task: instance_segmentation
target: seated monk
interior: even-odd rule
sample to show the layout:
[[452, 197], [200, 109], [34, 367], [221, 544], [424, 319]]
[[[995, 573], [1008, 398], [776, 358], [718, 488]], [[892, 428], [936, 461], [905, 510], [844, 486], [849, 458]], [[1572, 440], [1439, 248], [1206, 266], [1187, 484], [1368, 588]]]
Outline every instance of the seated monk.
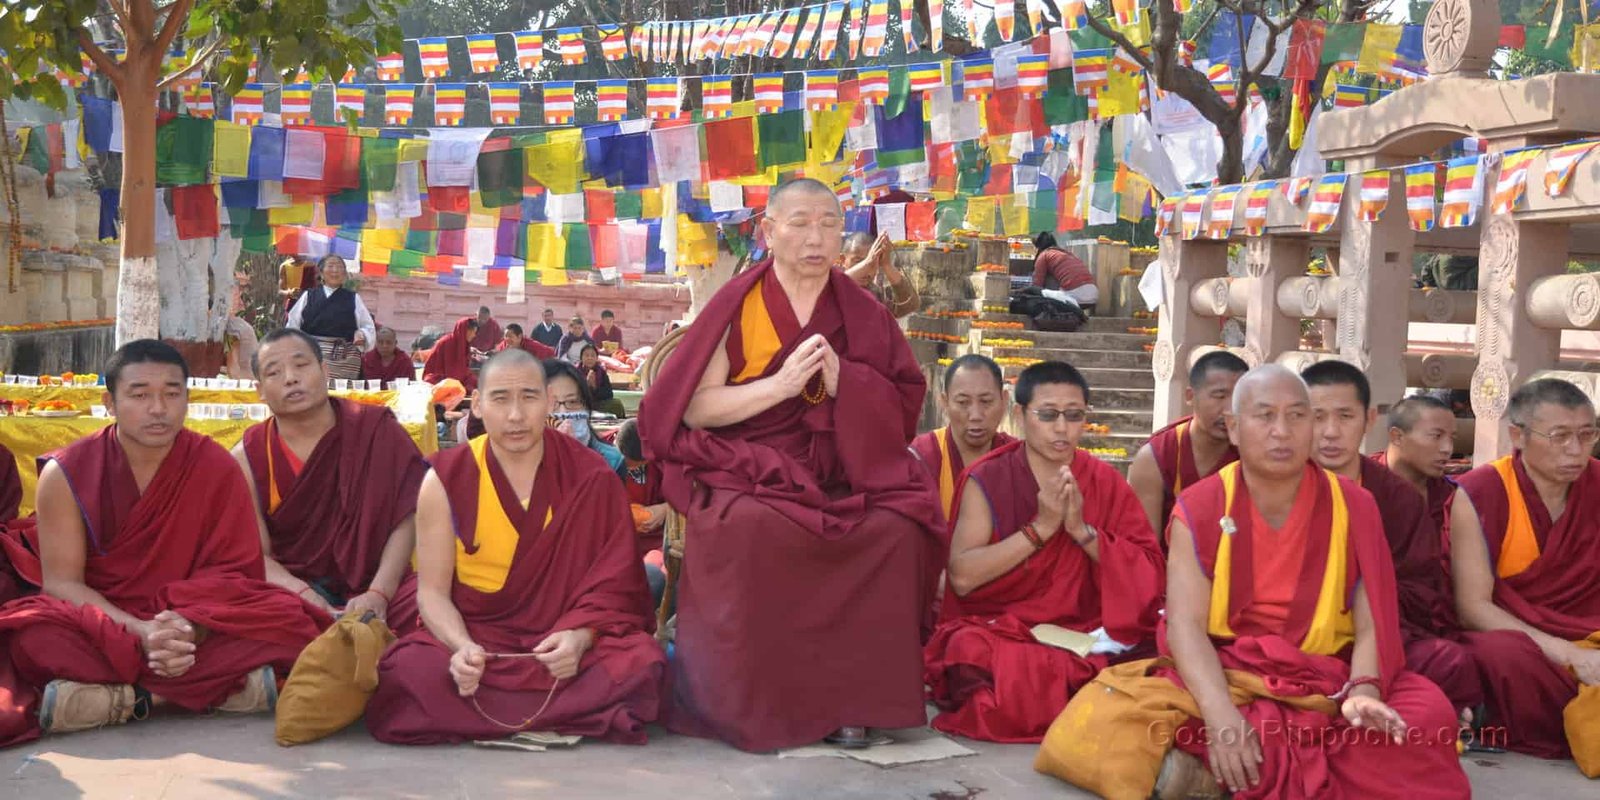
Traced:
[[18, 744], [43, 734], [77, 731], [144, 717], [153, 706], [168, 704], [192, 711], [262, 712], [274, 706], [277, 675], [286, 675], [305, 645], [331, 620], [284, 589], [267, 582], [246, 483], [223, 447], [185, 428], [187, 367], [176, 349], [156, 340], [137, 340], [117, 349], [106, 366], [106, 403], [117, 423], [40, 460], [37, 525], [11, 526], [0, 534], [0, 544], [23, 577], [41, 588], [41, 593], [0, 605], [0, 697], [0, 746]]
[[380, 380], [382, 389], [394, 389], [398, 380], [416, 380], [416, 367], [409, 354], [398, 348], [397, 335], [393, 329], [381, 326], [376, 332], [376, 345], [373, 350], [366, 352], [362, 358], [361, 379], [366, 380]]
[[1193, 413], [1155, 432], [1145, 446], [1141, 447], [1129, 467], [1128, 478], [1164, 548], [1168, 545], [1164, 536], [1178, 493], [1237, 459], [1237, 452], [1227, 435], [1226, 418], [1235, 385], [1249, 367], [1243, 360], [1229, 352], [1217, 349], [1196, 360], [1189, 373], [1184, 396]]
[[525, 336], [522, 326], [516, 323], [511, 323], [506, 326], [503, 339], [495, 348], [495, 352], [516, 348], [523, 349], [541, 360], [556, 358], [555, 349], [535, 339]]
[[1596, 538], [1600, 517], [1600, 464], [1590, 455], [1600, 435], [1591, 401], [1580, 389], [1562, 380], [1542, 379], [1529, 382], [1512, 393], [1507, 410], [1513, 454], [1459, 476], [1459, 489], [1451, 511], [1452, 569], [1458, 615], [1468, 631], [1463, 640], [1484, 673], [1488, 712], [1485, 723], [1504, 733], [1507, 748], [1545, 758], [1572, 758], [1562, 712], [1584, 687], [1591, 697], [1600, 682], [1600, 551]]
[[678, 620], [667, 726], [689, 735], [716, 736], [744, 750], [769, 751], [813, 742], [838, 729], [837, 740], [853, 747], [873, 742], [865, 727], [901, 728], [925, 725], [920, 655], [923, 627], [948, 544], [930, 475], [909, 451], [927, 388], [907, 342], [883, 305], [833, 265], [840, 251], [844, 219], [833, 190], [815, 180], [797, 178], [775, 189], [761, 224], [774, 258], [728, 281], [698, 315], [668, 362], [673, 380], [654, 383], [638, 418], [646, 456], [662, 466], [666, 500], [687, 514], [688, 549], [678, 587]]
[[477, 376], [472, 367], [475, 356], [471, 342], [477, 331], [478, 321], [476, 317], [463, 317], [457, 321], [451, 331], [438, 340], [425, 359], [422, 374], [423, 381], [436, 386], [448, 379], [454, 379], [462, 384], [466, 392], [470, 394], [477, 386]]
[[378, 687], [366, 710], [367, 726], [377, 740], [399, 744], [425, 744], [501, 738], [525, 730], [551, 731], [642, 745], [646, 739], [645, 725], [657, 718], [665, 656], [653, 638], [648, 590], [633, 547], [633, 527], [620, 483], [602, 458], [571, 438], [546, 428], [550, 407], [542, 364], [519, 348], [495, 354], [483, 367], [471, 412], [484, 420], [486, 435], [438, 454], [422, 485], [417, 507], [416, 595], [425, 627], [401, 638], [380, 661]]
[[253, 489], [268, 579], [333, 615], [342, 611], [373, 612], [403, 632], [416, 624], [415, 604], [389, 612], [401, 580], [407, 574], [415, 537], [413, 517], [418, 488], [428, 467], [407, 432], [388, 408], [328, 397], [328, 377], [317, 341], [296, 329], [281, 329], [265, 336], [251, 366], [262, 398], [274, 416], [248, 429], [233, 453]]
[[1002, 370], [991, 358], [978, 354], [967, 354], [955, 359], [944, 371], [944, 390], [939, 402], [947, 421], [945, 427], [917, 436], [911, 443], [912, 450], [935, 477], [942, 507], [949, 520], [954, 520], [957, 497], [955, 488], [965, 468], [990, 452], [1016, 440], [1012, 436], [998, 432], [1008, 404]]
[[[1089, 409], [1089, 386], [1076, 368], [1061, 362], [1044, 362], [1028, 367], [1016, 381], [1016, 422], [1024, 438], [975, 461], [962, 477], [952, 539], [948, 591], [941, 608], [941, 621], [924, 651], [925, 681], [942, 712], [931, 722], [937, 730], [990, 741], [1038, 742], [1073, 693], [1135, 644], [1153, 640], [1164, 581], [1161, 550], [1133, 491], [1115, 469], [1077, 447]], [[1100, 640], [1092, 653], [1080, 654], [1042, 642], [1031, 632], [1036, 625], [1059, 626]]]
[[1406, 655], [1406, 668], [1435, 682], [1459, 713], [1476, 707], [1483, 701], [1482, 680], [1475, 663], [1462, 646], [1451, 639], [1458, 631], [1448, 607], [1452, 603], [1438, 535], [1423, 498], [1409, 483], [1385, 467], [1360, 455], [1360, 445], [1376, 419], [1369, 381], [1360, 369], [1345, 361], [1331, 360], [1314, 363], [1300, 374], [1308, 387], [1313, 417], [1313, 460], [1323, 469], [1350, 480], [1368, 491], [1376, 501], [1395, 571], [1398, 594], [1400, 628]]
[[[1305, 384], [1284, 366], [1271, 364], [1251, 370], [1236, 386], [1227, 426], [1240, 459], [1182, 492], [1170, 526], [1166, 617], [1157, 640], [1165, 659], [1111, 667], [1097, 682], [1122, 670], [1141, 674], [1137, 696], [1091, 689], [1078, 693], [1061, 717], [1069, 723], [1107, 704], [1118, 711], [1094, 736], [1144, 744], [1153, 738], [1166, 761], [1158, 765], [1120, 759], [1129, 796], [1189, 797], [1280, 798], [1465, 798], [1471, 791], [1456, 754], [1456, 721], [1448, 700], [1432, 682], [1405, 670], [1394, 574], [1377, 507], [1368, 491], [1311, 463], [1312, 411]], [[1112, 730], [1123, 721], [1138, 730]]]
[[[1389, 443], [1386, 449], [1372, 456], [1373, 460], [1388, 467], [1407, 482], [1425, 498], [1428, 512], [1440, 533], [1444, 553], [1448, 555], [1449, 537], [1449, 511], [1456, 489], [1455, 483], [1444, 472], [1454, 452], [1456, 421], [1452, 408], [1446, 403], [1432, 396], [1419, 394], [1408, 397], [1391, 407], [1388, 415]], [[1454, 611], [1452, 607], [1449, 611], [1453, 619]]]

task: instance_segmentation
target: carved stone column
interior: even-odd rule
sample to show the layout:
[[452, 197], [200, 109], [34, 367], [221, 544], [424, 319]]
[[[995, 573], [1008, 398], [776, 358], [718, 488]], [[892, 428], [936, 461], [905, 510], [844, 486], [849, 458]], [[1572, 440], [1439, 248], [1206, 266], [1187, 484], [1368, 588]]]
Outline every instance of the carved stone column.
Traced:
[[1308, 257], [1308, 240], [1302, 237], [1265, 236], [1249, 241], [1245, 256], [1246, 272], [1254, 279], [1249, 295], [1246, 332], [1246, 348], [1254, 354], [1256, 363], [1271, 363], [1282, 353], [1299, 349], [1301, 318], [1284, 314], [1278, 301], [1279, 287], [1284, 280], [1304, 273]]
[[[1403, 180], [1392, 173], [1388, 208], [1376, 222], [1361, 222], [1358, 197], [1361, 171], [1390, 166], [1365, 159], [1346, 163], [1352, 174], [1341, 209], [1341, 233], [1338, 264], [1340, 294], [1336, 351], [1340, 357], [1364, 370], [1372, 387], [1373, 403], [1381, 413], [1402, 398], [1407, 385], [1403, 356], [1407, 343], [1414, 233], [1408, 228]], [[1386, 443], [1387, 431], [1375, 425], [1364, 443], [1367, 452], [1375, 451]]]
[[[1531, 290], [1539, 279], [1564, 273], [1571, 230], [1562, 223], [1519, 222], [1510, 215], [1491, 215], [1484, 221], [1481, 242], [1476, 339], [1479, 361], [1471, 381], [1471, 401], [1477, 420], [1473, 455], [1475, 464], [1483, 464], [1510, 453], [1511, 447], [1504, 418], [1510, 393], [1535, 373], [1555, 367], [1559, 356], [1561, 329], [1540, 327], [1527, 308]], [[1591, 305], [1594, 297], [1574, 291], [1571, 301]], [[1583, 307], [1572, 310], [1573, 316], [1583, 316]]]
[[1156, 386], [1152, 423], [1159, 428], [1188, 413], [1183, 402], [1183, 391], [1187, 383], [1187, 366], [1193, 348], [1215, 344], [1218, 337], [1216, 320], [1196, 313], [1190, 299], [1197, 283], [1227, 276], [1228, 247], [1226, 242], [1203, 240], [1184, 241], [1179, 236], [1166, 236], [1161, 239], [1160, 254], [1164, 286], [1164, 301], [1158, 312], [1158, 339], [1153, 350], [1152, 365]]

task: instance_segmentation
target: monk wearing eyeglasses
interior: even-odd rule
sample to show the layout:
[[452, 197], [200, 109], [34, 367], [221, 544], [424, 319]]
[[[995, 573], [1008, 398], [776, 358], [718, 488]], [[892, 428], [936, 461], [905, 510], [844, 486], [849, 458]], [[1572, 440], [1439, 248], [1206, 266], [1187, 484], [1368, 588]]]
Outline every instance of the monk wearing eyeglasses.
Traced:
[[[1089, 386], [1077, 368], [1062, 362], [1043, 362], [1027, 368], [1017, 380], [1014, 416], [1024, 440], [1004, 445], [967, 467], [957, 497], [947, 593], [941, 606], [941, 622], [924, 651], [926, 681], [941, 712], [933, 721], [935, 729], [978, 739], [1007, 742], [1038, 742], [1071, 695], [1104, 667], [1129, 655], [1135, 645], [1153, 642], [1164, 578], [1161, 551], [1136, 495], [1116, 470], [1078, 447], [1089, 412]], [[1078, 651], [1065, 649], [1045, 631], [1056, 631], [1079, 641]], [[1035, 626], [1047, 626], [1036, 639]]]
[[1458, 614], [1467, 630], [1464, 641], [1484, 672], [1489, 724], [1504, 732], [1507, 748], [1545, 758], [1575, 757], [1590, 777], [1600, 776], [1600, 743], [1589, 737], [1587, 747], [1575, 751], [1574, 726], [1600, 719], [1600, 598], [1600, 541], [1595, 520], [1600, 519], [1600, 463], [1590, 456], [1599, 435], [1593, 402], [1575, 385], [1555, 378], [1531, 381], [1512, 394], [1507, 410], [1514, 453], [1459, 476], [1459, 489], [1451, 511], [1452, 565]]

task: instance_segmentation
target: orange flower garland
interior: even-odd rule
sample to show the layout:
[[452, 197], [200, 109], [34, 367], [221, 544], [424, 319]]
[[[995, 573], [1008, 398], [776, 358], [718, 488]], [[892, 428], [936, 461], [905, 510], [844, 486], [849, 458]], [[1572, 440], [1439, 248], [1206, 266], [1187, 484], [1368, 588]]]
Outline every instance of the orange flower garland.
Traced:
[[62, 330], [111, 325], [116, 322], [113, 318], [91, 320], [30, 323], [0, 326], [0, 333], [14, 333]]
[[970, 323], [973, 328], [983, 329], [1006, 330], [1021, 330], [1026, 328], [1025, 324], [1020, 322], [980, 321]]

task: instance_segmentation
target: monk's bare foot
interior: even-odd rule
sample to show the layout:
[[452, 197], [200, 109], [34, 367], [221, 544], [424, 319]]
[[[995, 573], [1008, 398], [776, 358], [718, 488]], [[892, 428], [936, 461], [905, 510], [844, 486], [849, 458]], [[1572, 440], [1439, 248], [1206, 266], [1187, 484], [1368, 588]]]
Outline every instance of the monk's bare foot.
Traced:
[[825, 743], [848, 749], [860, 749], [892, 743], [893, 739], [881, 733], [875, 734], [868, 728], [860, 726], [846, 726], [839, 729], [825, 739]]
[[63, 680], [54, 680], [45, 687], [40, 707], [40, 727], [45, 734], [66, 733], [125, 723], [133, 716], [135, 701], [134, 687], [126, 684], [94, 684]]
[[1158, 800], [1185, 800], [1189, 798], [1220, 798], [1224, 795], [1213, 774], [1199, 758], [1173, 747], [1165, 756], [1154, 789], [1154, 797]]

